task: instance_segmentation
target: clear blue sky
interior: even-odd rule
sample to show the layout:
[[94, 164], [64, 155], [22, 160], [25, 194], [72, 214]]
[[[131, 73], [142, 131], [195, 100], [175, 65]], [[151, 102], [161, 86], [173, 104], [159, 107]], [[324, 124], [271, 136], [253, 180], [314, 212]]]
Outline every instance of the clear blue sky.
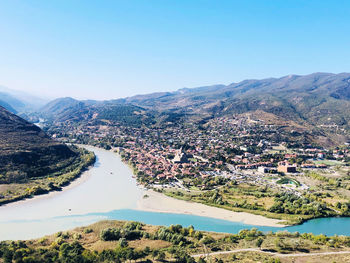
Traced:
[[30, 1], [0, 0], [0, 85], [37, 94], [54, 97], [67, 96], [96, 99], [117, 98], [143, 93], [162, 91], [172, 91], [180, 88], [216, 84], [227, 84], [249, 78], [277, 77], [290, 74], [306, 74], [314, 72], [350, 72], [350, 1], [324, 0], [242, 0], [238, 1], [190, 0], [126, 0], [122, 1], [86, 0], [36, 0]]

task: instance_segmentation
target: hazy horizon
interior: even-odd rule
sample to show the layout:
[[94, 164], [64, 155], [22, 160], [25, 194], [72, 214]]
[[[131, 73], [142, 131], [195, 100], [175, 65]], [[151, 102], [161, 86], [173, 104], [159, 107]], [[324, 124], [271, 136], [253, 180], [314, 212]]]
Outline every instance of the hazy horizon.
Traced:
[[[204, 85], [192, 87], [184, 87], [172, 90], [153, 91], [149, 92], [139, 93], [128, 95], [129, 96], [117, 97], [98, 98], [88, 97], [79, 97], [66, 95], [60, 96], [43, 96], [39, 93], [35, 93], [35, 92], [32, 93], [25, 90], [13, 89], [10, 88], [0, 84], [0, 92], [7, 92], [10, 94], [14, 94], [14, 95], [22, 93], [28, 96], [31, 96], [48, 101], [51, 101], [56, 99], [65, 98], [69, 97], [78, 100], [92, 100], [101, 101], [108, 100], [121, 99], [135, 96], [161, 92], [175, 92], [182, 89], [186, 88], [191, 89], [209, 86], [222, 85], [228, 85], [241, 82], [247, 80], [261, 80], [271, 78], [276, 78], [276, 79], [294, 75], [302, 76], [309, 75], [309, 74], [290, 74], [286, 75], [273, 77], [259, 78], [243, 79], [238, 81], [226, 83], [215, 83], [207, 85]], [[310, 74], [319, 73], [332, 74], [343, 74], [343, 73], [347, 74], [350, 72], [311, 72]]]
[[13, 90], [21, 90], [34, 95], [47, 98], [70, 97], [81, 99], [114, 99], [155, 92], [174, 91], [185, 87], [190, 88], [219, 84], [228, 84], [248, 79], [260, 79], [272, 77], [279, 77], [291, 74], [305, 75], [316, 72], [326, 72], [337, 73], [350, 71], [349, 51], [350, 35], [346, 34], [350, 21], [350, 2], [342, 1], [224, 1], [218, 3], [206, 0], [196, 1], [90, 1], [37, 1], [33, 2], [5, 0], [0, 2], [0, 33], [2, 37], [0, 45], [0, 85]]

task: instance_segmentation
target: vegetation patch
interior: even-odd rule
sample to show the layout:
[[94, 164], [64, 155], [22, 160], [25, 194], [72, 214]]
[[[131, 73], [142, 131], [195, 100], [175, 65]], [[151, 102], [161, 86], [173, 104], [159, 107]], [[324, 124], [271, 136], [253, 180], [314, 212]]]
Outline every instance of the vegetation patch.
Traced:
[[296, 186], [300, 186], [301, 185], [300, 182], [295, 179], [285, 177], [280, 179], [275, 183], [280, 184], [292, 184]]
[[93, 165], [95, 161], [95, 154], [84, 149], [73, 146], [70, 146], [71, 150], [76, 153], [76, 157], [67, 164], [66, 160], [55, 165], [61, 169], [56, 168], [54, 173], [51, 173], [38, 177], [21, 179], [18, 183], [10, 183], [2, 184], [0, 190], [0, 205], [1, 205], [31, 197], [38, 195], [45, 194], [51, 191], [61, 190], [65, 186], [80, 176], [82, 172], [86, 170], [89, 166]]
[[[8, 263], [12, 262], [51, 263], [55, 262], [62, 263], [127, 262], [176, 262], [181, 263], [232, 262], [262, 262], [266, 263], [291, 262], [285, 255], [292, 254], [303, 254], [306, 262], [328, 263], [326, 255], [319, 257], [319, 261], [314, 261], [315, 255], [305, 256], [309, 253], [349, 251], [350, 247], [350, 238], [343, 236], [331, 236], [294, 233], [290, 233], [285, 231], [273, 233], [264, 233], [254, 228], [241, 230], [238, 234], [229, 234], [199, 231], [190, 226], [173, 225], [166, 227], [146, 225], [139, 222], [111, 221], [102, 221], [86, 227], [80, 227], [70, 231], [58, 233], [38, 239], [26, 241], [12, 241], [0, 242], [0, 262]], [[335, 254], [331, 257], [337, 262], [347, 262], [339, 261], [347, 256], [343, 254]], [[213, 251], [216, 255], [210, 255]]]

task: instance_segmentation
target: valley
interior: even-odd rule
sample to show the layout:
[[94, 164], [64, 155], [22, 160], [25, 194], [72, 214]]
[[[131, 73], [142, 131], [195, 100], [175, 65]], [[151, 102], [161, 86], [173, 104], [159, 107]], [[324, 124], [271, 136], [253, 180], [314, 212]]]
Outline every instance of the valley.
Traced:
[[[62, 193], [47, 198], [29, 200], [18, 206], [4, 206], [2, 211], [10, 211], [1, 224], [10, 231], [6, 234], [11, 239], [11, 227], [23, 228], [23, 237], [31, 238], [80, 225], [95, 222], [102, 219], [122, 219], [133, 220], [140, 218], [152, 224], [158, 224], [153, 215], [163, 212], [169, 226], [180, 219], [189, 224], [199, 222], [199, 229], [237, 234], [240, 230], [254, 226], [265, 233], [271, 230], [274, 234], [259, 234], [259, 238], [277, 240], [277, 235], [281, 235], [283, 245], [269, 247], [255, 258], [251, 253], [257, 252], [255, 247], [246, 243], [227, 247], [218, 249], [230, 251], [243, 262], [251, 260], [269, 260], [273, 257], [282, 262], [289, 262], [290, 258], [280, 256], [278, 251], [287, 247], [293, 253], [297, 249], [286, 244], [300, 237], [289, 234], [278, 234], [281, 229], [307, 232], [309, 222], [311, 227], [318, 220], [327, 220], [333, 217], [340, 217], [339, 222], [350, 215], [350, 154], [348, 121], [344, 117], [342, 122], [330, 116], [327, 122], [302, 112], [302, 107], [279, 101], [284, 95], [283, 87], [300, 91], [308, 86], [311, 78], [315, 86], [315, 97], [329, 95], [333, 104], [346, 104], [334, 95], [337, 86], [330, 88], [329, 82], [341, 86], [349, 79], [347, 74], [313, 74], [309, 76], [285, 77], [278, 79], [244, 82], [227, 86], [216, 86], [182, 90], [173, 93], [142, 95], [130, 98], [106, 101], [80, 101], [70, 98], [56, 99], [38, 110], [24, 113], [23, 117], [38, 124], [43, 130], [3, 109], [3, 158], [7, 164], [2, 171], [0, 190], [0, 200], [3, 204], [63, 189]], [[115, 186], [125, 178], [135, 177], [132, 188], [134, 197]], [[65, 192], [65, 186], [83, 174], [91, 172], [95, 176]], [[124, 163], [123, 173], [107, 165], [100, 155], [112, 162], [119, 156]], [[38, 214], [28, 222], [22, 221], [15, 210], [26, 212], [26, 206], [33, 204], [31, 215]], [[321, 251], [333, 251], [328, 244], [323, 248], [310, 247], [309, 253], [318, 259], [329, 254], [313, 255]], [[226, 263], [233, 259], [230, 253], [219, 253], [212, 256]], [[250, 102], [260, 97], [259, 92], [274, 94], [243, 107], [241, 103], [246, 99]], [[202, 253], [190, 245], [187, 260], [191, 260]], [[29, 227], [35, 229], [41, 225], [46, 226], [34, 236]], [[166, 247], [163, 254], [170, 259], [169, 249], [177, 249]], [[323, 227], [312, 232], [323, 233], [328, 230]], [[88, 190], [95, 193], [89, 198], [84, 198]], [[329, 234], [342, 233], [340, 229], [333, 229]], [[347, 245], [342, 243], [339, 248], [343, 253]], [[112, 194], [113, 190], [122, 192], [123, 196]], [[63, 208], [59, 200], [70, 206]], [[42, 207], [56, 207], [52, 211]], [[58, 254], [62, 242], [55, 249]], [[347, 257], [344, 253], [333, 257]], [[64, 201], [65, 196], [71, 200]]]
[[[262, 119], [253, 114], [239, 114], [223, 117], [216, 117], [198, 122], [179, 121], [144, 124], [139, 126], [112, 119], [100, 119], [96, 113], [95, 118], [69, 125], [65, 122], [58, 122], [48, 128], [48, 132], [57, 139], [67, 142], [91, 144], [118, 152], [124, 161], [131, 166], [139, 183], [146, 187], [178, 199], [189, 200], [234, 211], [251, 213], [285, 221], [289, 224], [298, 224], [308, 219], [322, 217], [348, 215], [350, 195], [349, 188], [349, 145], [345, 144], [336, 147], [326, 148], [308, 140], [309, 134], [299, 128], [296, 123], [294, 127], [289, 124]], [[133, 113], [139, 117], [138, 112]]]
[[154, 0], [125, 1], [121, 0], [64, 0], [54, 1], [0, 0], [0, 263], [294, 263], [350, 263], [350, 34], [350, 1], [318, 0], [273, 1], [269, 0], [178, 0], [174, 1]]

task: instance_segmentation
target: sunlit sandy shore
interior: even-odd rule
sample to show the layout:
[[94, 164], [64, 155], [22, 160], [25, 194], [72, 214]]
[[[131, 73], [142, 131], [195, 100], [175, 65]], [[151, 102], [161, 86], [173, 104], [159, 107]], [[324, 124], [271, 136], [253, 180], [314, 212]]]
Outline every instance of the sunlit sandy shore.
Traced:
[[213, 207], [198, 203], [180, 200], [169, 197], [151, 190], [145, 190], [143, 193], [149, 197], [139, 199], [137, 209], [145, 211], [170, 213], [187, 214], [208, 217], [225, 220], [233, 222], [241, 222], [245, 224], [248, 224], [260, 226], [264, 226], [279, 227], [284, 226], [280, 224], [281, 220], [267, 218], [263, 216], [242, 212], [235, 212], [224, 209]]

